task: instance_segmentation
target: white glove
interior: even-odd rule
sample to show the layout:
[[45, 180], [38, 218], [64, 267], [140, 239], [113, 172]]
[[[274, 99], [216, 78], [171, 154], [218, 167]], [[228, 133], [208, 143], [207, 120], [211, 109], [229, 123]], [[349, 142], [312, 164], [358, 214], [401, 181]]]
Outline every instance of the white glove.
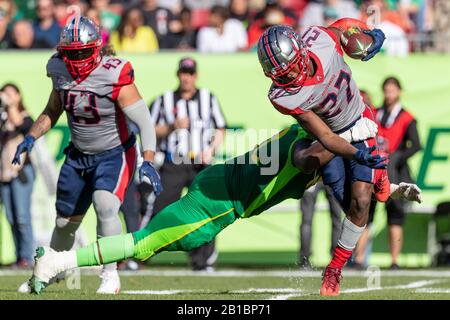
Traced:
[[422, 202], [422, 195], [421, 190], [417, 185], [409, 183], [402, 182], [398, 185], [394, 184], [391, 184], [391, 193], [390, 197], [393, 199], [403, 199], [409, 201], [414, 201], [420, 203]]
[[351, 128], [344, 132], [338, 135], [350, 143], [353, 142], [357, 142], [367, 140], [367, 139], [376, 137], [377, 132], [378, 128], [377, 124], [373, 121], [365, 117], [361, 117]]

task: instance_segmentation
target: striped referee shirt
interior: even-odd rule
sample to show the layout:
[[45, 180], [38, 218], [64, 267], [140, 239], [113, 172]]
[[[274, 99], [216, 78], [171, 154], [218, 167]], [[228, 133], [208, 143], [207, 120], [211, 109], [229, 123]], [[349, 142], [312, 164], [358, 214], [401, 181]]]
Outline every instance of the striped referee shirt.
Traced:
[[215, 129], [222, 129], [226, 128], [226, 122], [223, 114], [217, 99], [208, 89], [203, 88], [197, 90], [193, 97], [189, 100], [182, 99], [180, 90], [173, 91], [169, 91], [156, 99], [151, 105], [151, 116], [152, 120], [155, 125], [173, 125], [175, 119], [189, 117], [189, 129], [178, 129], [172, 132], [165, 138], [160, 140], [158, 144], [159, 150], [174, 157], [186, 157], [193, 158], [209, 147], [214, 135]]

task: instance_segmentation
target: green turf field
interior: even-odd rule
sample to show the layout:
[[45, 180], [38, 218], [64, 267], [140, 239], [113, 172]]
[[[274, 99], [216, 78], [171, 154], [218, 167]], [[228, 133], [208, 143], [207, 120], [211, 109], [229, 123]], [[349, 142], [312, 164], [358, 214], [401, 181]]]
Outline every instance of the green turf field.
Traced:
[[[70, 286], [74, 287], [79, 284], [80, 289], [68, 289], [66, 283], [62, 282], [48, 287], [44, 293], [38, 296], [16, 292], [19, 285], [28, 278], [29, 272], [22, 272], [7, 270], [0, 270], [0, 300], [17, 299], [43, 299], [48, 300], [65, 299], [69, 300], [74, 299], [92, 300], [99, 299], [145, 299], [158, 300], [162, 299], [181, 300], [187, 299], [200, 300], [254, 300], [323, 299], [318, 293], [321, 283], [320, 271], [306, 272], [300, 272], [294, 269], [260, 270], [245, 270], [225, 269], [209, 274], [202, 274], [190, 272], [185, 269], [167, 269], [152, 268], [135, 272], [121, 272], [122, 292], [119, 296], [102, 296], [94, 294], [100, 281], [93, 270], [82, 274], [80, 281], [72, 280]], [[341, 288], [342, 292], [338, 298], [326, 298], [329, 299], [353, 299], [382, 300], [409, 299], [416, 300], [441, 299], [450, 300], [450, 270], [417, 270], [386, 271], [386, 270], [368, 272], [345, 270]]]

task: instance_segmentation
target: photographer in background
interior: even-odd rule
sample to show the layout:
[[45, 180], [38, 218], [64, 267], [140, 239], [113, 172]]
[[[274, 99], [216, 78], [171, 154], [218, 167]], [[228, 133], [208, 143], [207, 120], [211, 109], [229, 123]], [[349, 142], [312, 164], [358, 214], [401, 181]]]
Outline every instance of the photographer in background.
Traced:
[[22, 102], [22, 98], [19, 90], [17, 86], [11, 83], [6, 83], [0, 90], [0, 177], [2, 201], [7, 218], [11, 226], [13, 236], [16, 249], [16, 266], [20, 268], [27, 268], [32, 266], [33, 262], [33, 235], [31, 221], [31, 197], [35, 176], [33, 168], [28, 157], [22, 162], [24, 166], [14, 166], [10, 163], [14, 156], [17, 146], [22, 140], [33, 124], [33, 121], [26, 111]]

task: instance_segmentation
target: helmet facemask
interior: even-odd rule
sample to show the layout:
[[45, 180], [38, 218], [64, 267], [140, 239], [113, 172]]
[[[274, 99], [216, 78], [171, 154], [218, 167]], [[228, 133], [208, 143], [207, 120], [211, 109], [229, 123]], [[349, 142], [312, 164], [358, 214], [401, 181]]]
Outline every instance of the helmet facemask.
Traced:
[[94, 22], [83, 16], [76, 16], [70, 20], [62, 30], [60, 38], [60, 42], [57, 48], [63, 59], [66, 65], [67, 69], [74, 79], [84, 79], [98, 66], [101, 60], [101, 53], [102, 41], [99, 28]]
[[75, 78], [83, 78], [90, 74], [98, 65], [101, 59], [100, 52], [100, 45], [96, 43], [92, 43], [85, 45], [77, 45], [73, 44], [69, 46], [59, 46], [58, 49], [63, 58], [63, 59], [70, 74]]
[[[309, 56], [308, 51], [304, 48], [302, 48], [297, 51], [295, 59], [288, 65], [282, 65], [282, 67], [277, 70], [275, 69], [271, 72], [266, 74], [277, 86], [282, 87], [298, 87], [303, 84], [307, 77], [309, 60]], [[290, 77], [289, 75], [293, 70], [298, 65], [299, 70], [296, 76]]]
[[268, 28], [261, 37], [258, 43], [258, 58], [261, 65], [266, 76], [272, 79], [275, 85], [282, 87], [298, 87], [302, 85], [307, 78], [309, 59], [309, 54], [305, 45], [302, 41], [297, 33], [290, 26], [279, 25]]

